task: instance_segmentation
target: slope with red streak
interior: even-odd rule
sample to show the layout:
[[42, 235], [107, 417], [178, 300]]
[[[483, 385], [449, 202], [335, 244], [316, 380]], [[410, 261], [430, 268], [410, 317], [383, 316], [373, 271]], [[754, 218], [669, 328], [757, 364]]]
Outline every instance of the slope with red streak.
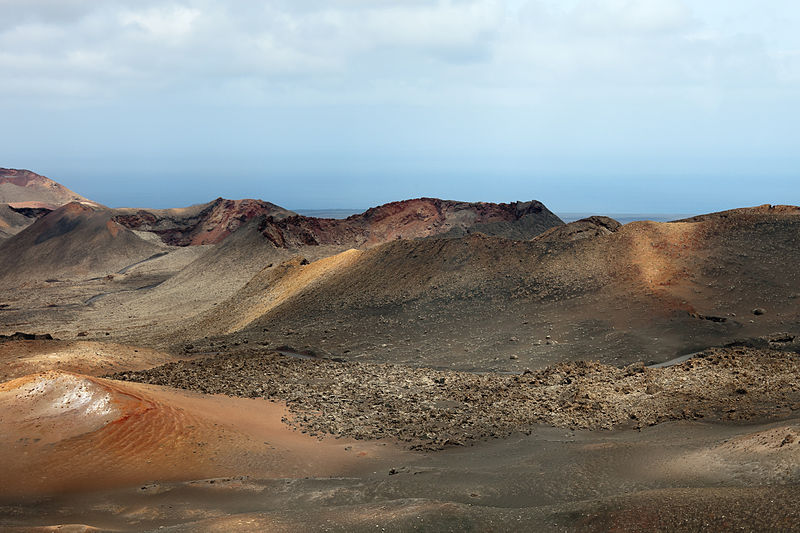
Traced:
[[542, 231], [563, 223], [540, 202], [518, 202], [507, 204], [458, 202], [431, 198], [420, 198], [386, 204], [342, 220], [295, 216], [279, 220], [267, 219], [262, 222], [259, 228], [262, 234], [280, 249], [311, 245], [345, 245], [357, 247], [370, 246], [403, 238], [417, 238], [456, 232], [481, 231], [483, 225], [498, 223], [513, 223], [529, 216], [538, 217]]
[[167, 244], [175, 246], [188, 246], [210, 244], [217, 244], [250, 220], [262, 216], [272, 217], [280, 219], [293, 213], [268, 202], [250, 199], [234, 200], [219, 198], [207, 204], [193, 208], [167, 210], [152, 210], [140, 209], [133, 212], [123, 210], [113, 219], [123, 226], [133, 230], [148, 231], [156, 234]]

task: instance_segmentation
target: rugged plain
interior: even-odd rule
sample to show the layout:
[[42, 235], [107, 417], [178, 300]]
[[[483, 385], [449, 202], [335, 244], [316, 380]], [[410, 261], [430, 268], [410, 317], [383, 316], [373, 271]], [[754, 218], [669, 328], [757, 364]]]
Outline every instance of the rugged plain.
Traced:
[[550, 530], [559, 531], [796, 530], [796, 499], [800, 492], [800, 276], [800, 207], [761, 205], [665, 223], [639, 221], [623, 225], [601, 215], [566, 224], [539, 202], [470, 203], [424, 198], [386, 204], [342, 220], [302, 216], [262, 200], [215, 200], [203, 205], [165, 210], [104, 208], [33, 172], [0, 169], [0, 467], [8, 480], [0, 490], [0, 528], [26, 530], [72, 524], [71, 529], [209, 531], [250, 530]]

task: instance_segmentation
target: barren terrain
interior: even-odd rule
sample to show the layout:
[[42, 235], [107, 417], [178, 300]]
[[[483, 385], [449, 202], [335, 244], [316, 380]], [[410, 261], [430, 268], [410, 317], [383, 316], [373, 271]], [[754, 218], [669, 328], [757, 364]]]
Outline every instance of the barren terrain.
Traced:
[[326, 531], [425, 530], [660, 531], [796, 530], [800, 475], [800, 348], [799, 207], [758, 206], [663, 223], [640, 221], [623, 225], [604, 216], [564, 224], [540, 202], [470, 203], [424, 198], [386, 204], [342, 220], [305, 217], [261, 200], [224, 200], [178, 209], [107, 209], [31, 172], [3, 170], [0, 178], [0, 348], [0, 468], [6, 479], [0, 488], [0, 529], [6, 530], [225, 531], [235, 530]]

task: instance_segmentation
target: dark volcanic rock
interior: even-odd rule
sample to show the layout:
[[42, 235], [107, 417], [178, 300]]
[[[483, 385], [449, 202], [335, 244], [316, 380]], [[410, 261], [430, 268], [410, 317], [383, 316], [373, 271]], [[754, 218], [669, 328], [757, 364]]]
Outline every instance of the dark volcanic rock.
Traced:
[[144, 371], [118, 373], [111, 378], [187, 389], [213, 394], [272, 398], [286, 402], [295, 417], [284, 421], [313, 433], [328, 433], [360, 439], [394, 438], [416, 448], [435, 449], [529, 430], [536, 424], [544, 423], [560, 427], [602, 429], [650, 425], [670, 420], [693, 419], [752, 420], [785, 417], [800, 408], [800, 392], [796, 385], [800, 364], [800, 356], [796, 353], [740, 347], [709, 349], [683, 363], [664, 368], [646, 368], [640, 363], [621, 368], [581, 360], [515, 375], [487, 374], [436, 370], [388, 364], [374, 364], [291, 357], [254, 351], [172, 363]]
[[592, 216], [562, 226], [556, 227], [540, 235], [537, 239], [541, 241], [564, 242], [570, 242], [606, 235], [617, 232], [622, 226], [619, 222], [611, 218], [603, 216]]
[[10, 341], [25, 340], [54, 340], [51, 334], [33, 334], [21, 332], [17, 332], [11, 335], [0, 335], [0, 342]]

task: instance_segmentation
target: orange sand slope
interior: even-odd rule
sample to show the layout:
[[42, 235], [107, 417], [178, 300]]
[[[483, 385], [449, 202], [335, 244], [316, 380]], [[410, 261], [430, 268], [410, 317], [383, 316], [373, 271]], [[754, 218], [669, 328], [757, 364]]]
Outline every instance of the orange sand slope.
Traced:
[[268, 478], [339, 475], [369, 465], [373, 459], [394, 449], [390, 446], [347, 442], [333, 439], [321, 440], [290, 430], [280, 419], [288, 414], [283, 406], [266, 401], [201, 395], [159, 387], [120, 382], [59, 371], [49, 371], [16, 379], [0, 385], [0, 470], [8, 481], [0, 485], [0, 499], [126, 486], [154, 481], [171, 481], [223, 476], [247, 475]]

